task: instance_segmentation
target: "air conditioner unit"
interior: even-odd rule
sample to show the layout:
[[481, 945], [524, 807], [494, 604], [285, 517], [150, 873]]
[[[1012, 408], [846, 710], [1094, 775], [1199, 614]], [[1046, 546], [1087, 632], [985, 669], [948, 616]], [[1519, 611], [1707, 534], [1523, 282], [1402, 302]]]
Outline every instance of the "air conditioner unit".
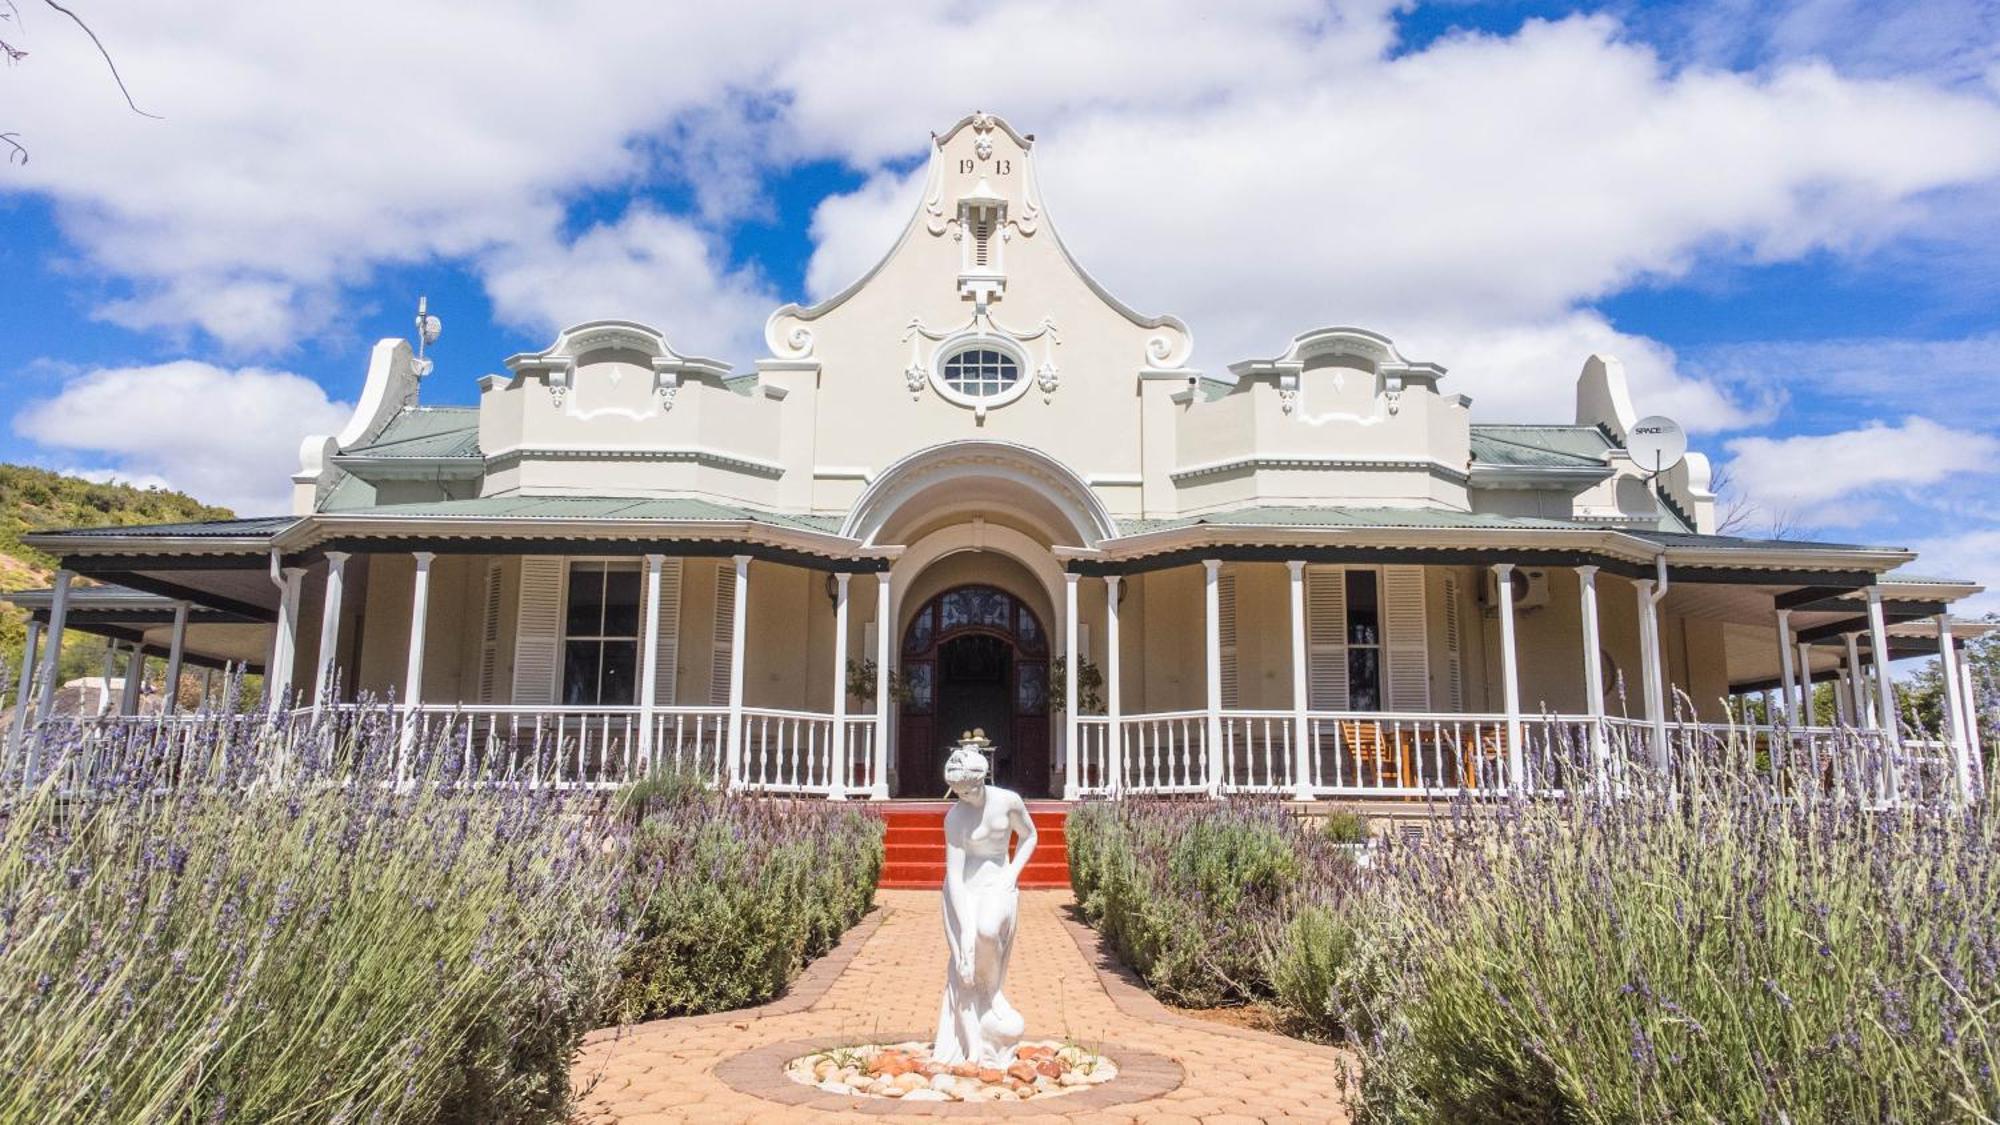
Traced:
[[[1515, 613], [1531, 612], [1548, 604], [1550, 599], [1549, 576], [1546, 570], [1515, 567], [1510, 573], [1513, 605]], [[1488, 570], [1484, 584], [1482, 601], [1487, 615], [1497, 614], [1498, 602], [1497, 579], [1495, 572]]]

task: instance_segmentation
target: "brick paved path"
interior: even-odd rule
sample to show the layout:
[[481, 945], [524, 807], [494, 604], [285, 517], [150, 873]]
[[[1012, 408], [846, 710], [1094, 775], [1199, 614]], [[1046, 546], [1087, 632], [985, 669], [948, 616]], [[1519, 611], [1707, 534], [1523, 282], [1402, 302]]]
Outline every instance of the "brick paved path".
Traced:
[[1123, 1078], [1086, 1093], [1039, 1102], [995, 1105], [915, 1103], [825, 1095], [793, 1082], [750, 1052], [790, 1054], [778, 1044], [802, 1040], [885, 1041], [930, 1037], [945, 971], [937, 891], [883, 891], [876, 909], [836, 950], [810, 968], [785, 997], [757, 1009], [657, 1022], [592, 1034], [573, 1072], [581, 1100], [580, 1122], [643, 1125], [672, 1122], [879, 1121], [882, 1116], [1008, 1117], [1020, 1121], [1189, 1123], [1342, 1122], [1343, 1055], [1335, 1049], [1180, 1016], [1160, 1006], [1101, 950], [1094, 933], [1071, 919], [1067, 891], [1026, 891], [1006, 994], [1028, 1020], [1029, 1038], [1067, 1038], [1103, 1048], [1117, 1062], [1121, 1046], [1160, 1094], [1109, 1106], [1078, 1101], [1098, 1092], [1114, 1097]]

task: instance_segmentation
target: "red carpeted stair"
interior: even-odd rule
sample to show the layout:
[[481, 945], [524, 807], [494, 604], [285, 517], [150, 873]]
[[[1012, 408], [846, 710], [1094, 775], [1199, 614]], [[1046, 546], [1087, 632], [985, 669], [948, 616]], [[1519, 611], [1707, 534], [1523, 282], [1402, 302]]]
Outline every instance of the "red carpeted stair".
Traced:
[[[879, 886], [892, 889], [937, 889], [943, 887], [945, 855], [943, 819], [952, 802], [946, 801], [893, 802], [876, 808], [876, 813], [886, 822], [885, 863]], [[1056, 801], [1029, 801], [1029, 812], [1037, 827], [1037, 846], [1018, 884], [1023, 888], [1067, 888], [1069, 881], [1064, 832], [1068, 806]]]

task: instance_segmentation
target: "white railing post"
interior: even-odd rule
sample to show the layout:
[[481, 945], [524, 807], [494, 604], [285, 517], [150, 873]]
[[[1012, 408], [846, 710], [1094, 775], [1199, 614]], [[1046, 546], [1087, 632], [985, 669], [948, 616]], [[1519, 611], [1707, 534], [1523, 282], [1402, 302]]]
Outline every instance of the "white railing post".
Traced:
[[1608, 784], [1608, 757], [1605, 726], [1605, 700], [1597, 591], [1595, 581], [1599, 569], [1594, 564], [1576, 567], [1580, 588], [1580, 609], [1583, 639], [1586, 711], [1589, 721], [1589, 739], [1592, 762], [1599, 784]]
[[732, 645], [730, 657], [728, 758], [728, 788], [736, 788], [743, 783], [744, 749], [743, 678], [749, 592], [748, 585], [750, 555], [735, 555], [732, 560], [735, 577], [735, 592], [731, 628]]
[[1293, 798], [1302, 802], [1313, 797], [1311, 773], [1312, 752], [1310, 743], [1308, 641], [1306, 633], [1306, 604], [1304, 584], [1305, 561], [1289, 560], [1286, 564], [1288, 570], [1292, 707], [1292, 722], [1294, 729]]
[[313, 697], [315, 708], [322, 707], [332, 701], [329, 697], [335, 686], [333, 677], [337, 662], [337, 655], [344, 588], [344, 568], [350, 556], [347, 552], [331, 551], [325, 555], [327, 565], [319, 645]]
[[1974, 781], [1976, 785], [1983, 785], [1984, 771], [1984, 754], [1980, 739], [1979, 701], [1971, 660], [1960, 660], [1961, 702], [1966, 743]]
[[1206, 750], [1207, 790], [1211, 796], [1219, 796], [1223, 786], [1222, 765], [1221, 709], [1222, 693], [1221, 675], [1219, 574], [1221, 559], [1204, 560], [1205, 622]]
[[1081, 704], [1078, 694], [1080, 651], [1078, 640], [1078, 583], [1081, 575], [1073, 571], [1064, 571], [1064, 636], [1065, 664], [1064, 679], [1065, 695], [1064, 718], [1064, 773], [1063, 800], [1075, 800], [1078, 796], [1080, 746], [1078, 718]]
[[640, 724], [637, 739], [637, 766], [651, 772], [655, 739], [655, 716], [657, 704], [658, 654], [664, 555], [656, 553], [644, 554], [644, 615], [640, 641], [640, 662], [638, 692]]
[[1962, 800], [1970, 800], [1974, 791], [1974, 777], [1970, 747], [1964, 733], [1962, 691], [1957, 654], [1949, 614], [1938, 614], [1937, 624], [1944, 695], [1943, 718], [1945, 737], [1952, 757], [1957, 791]]
[[846, 680], [846, 664], [848, 648], [850, 573], [840, 572], [835, 575], [836, 588], [833, 656], [833, 716], [831, 726], [830, 799], [845, 800], [847, 795], [850, 755], [847, 743], [848, 718]]
[[869, 795], [870, 800], [884, 800], [888, 798], [888, 751], [890, 732], [890, 664], [895, 617], [892, 604], [892, 575], [887, 569], [877, 572], [876, 627], [876, 685], [875, 704], [876, 726], [873, 738], [873, 773]]
[[1121, 792], [1124, 783], [1123, 745], [1119, 602], [1121, 591], [1121, 577], [1115, 574], [1105, 575], [1107, 607], [1106, 626], [1107, 743], [1105, 757], [1109, 777], [1105, 780], [1109, 792], [1115, 795]]
[[162, 701], [162, 715], [171, 716], [177, 708], [179, 692], [179, 682], [183, 665], [186, 629], [191, 607], [187, 601], [180, 601], [175, 604], [175, 611], [172, 628]]
[[1498, 616], [1501, 628], [1503, 696], [1506, 717], [1507, 747], [1511, 786], [1516, 792], [1526, 788], [1525, 755], [1523, 746], [1518, 662], [1511, 576], [1515, 564], [1501, 562], [1492, 566], [1495, 575]]

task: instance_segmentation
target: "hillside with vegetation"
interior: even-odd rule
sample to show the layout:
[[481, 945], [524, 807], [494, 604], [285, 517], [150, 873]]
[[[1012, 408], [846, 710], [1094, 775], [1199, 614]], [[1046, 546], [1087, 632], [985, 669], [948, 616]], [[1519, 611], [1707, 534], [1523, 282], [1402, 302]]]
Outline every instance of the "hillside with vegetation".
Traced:
[[[23, 543], [21, 537], [35, 532], [74, 527], [115, 526], [232, 518], [231, 510], [204, 504], [181, 492], [116, 483], [98, 483], [38, 468], [0, 463], [0, 592], [46, 587], [51, 583], [56, 559]], [[26, 612], [9, 605], [0, 607], [0, 657], [5, 663], [8, 684], [19, 666], [27, 618]], [[64, 667], [66, 677], [94, 672], [104, 647], [99, 639], [73, 634], [65, 646]]]

